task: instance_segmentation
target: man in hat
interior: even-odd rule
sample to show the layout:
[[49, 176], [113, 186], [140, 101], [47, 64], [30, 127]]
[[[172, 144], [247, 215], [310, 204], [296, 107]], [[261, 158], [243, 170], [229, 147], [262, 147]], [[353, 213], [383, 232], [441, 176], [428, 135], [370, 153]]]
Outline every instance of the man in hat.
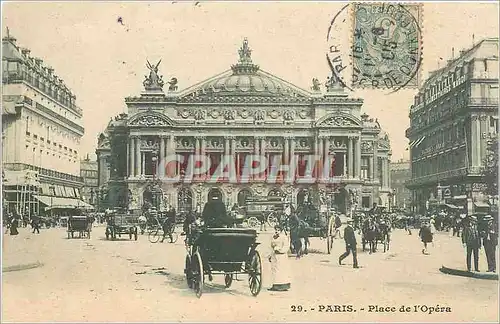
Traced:
[[485, 229], [483, 235], [483, 244], [487, 260], [488, 268], [487, 272], [496, 272], [496, 247], [498, 243], [498, 239], [497, 226], [494, 225], [493, 218], [491, 215], [487, 215], [482, 218], [485, 223]]
[[481, 246], [481, 238], [478, 231], [477, 226], [477, 220], [476, 216], [470, 216], [468, 222], [468, 223], [463, 232], [462, 239], [462, 243], [466, 246], [467, 252], [466, 261], [467, 265], [467, 269], [470, 273], [471, 269], [471, 257], [474, 253], [474, 267], [476, 272], [479, 272], [479, 250]]
[[202, 214], [202, 216], [205, 226], [215, 228], [219, 227], [223, 227], [229, 225], [229, 222], [225, 205], [217, 196], [215, 196], [205, 204]]
[[352, 251], [353, 259], [353, 268], [359, 268], [358, 266], [357, 255], [356, 246], [357, 244], [355, 234], [352, 225], [353, 222], [351, 218], [347, 221], [347, 225], [344, 230], [344, 238], [346, 245], [346, 252], [342, 254], [339, 258], [339, 265], [342, 265], [342, 260], [345, 259]]

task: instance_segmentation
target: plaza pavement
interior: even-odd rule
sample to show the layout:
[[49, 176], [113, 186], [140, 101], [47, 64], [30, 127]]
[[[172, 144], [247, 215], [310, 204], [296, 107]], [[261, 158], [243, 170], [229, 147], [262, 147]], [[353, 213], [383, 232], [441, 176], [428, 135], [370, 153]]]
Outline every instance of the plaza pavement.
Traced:
[[[292, 289], [288, 292], [269, 292], [270, 266], [267, 257], [271, 232], [261, 233], [259, 237], [263, 268], [263, 289], [257, 297], [251, 296], [245, 274], [229, 288], [225, 290], [223, 276], [214, 276], [213, 282], [206, 282], [203, 296], [199, 299], [187, 288], [183, 273], [185, 253], [182, 236], [175, 244], [164, 243], [151, 244], [145, 235], [141, 235], [138, 241], [131, 241], [125, 238], [117, 241], [105, 241], [103, 226], [93, 228], [91, 239], [68, 239], [64, 229], [44, 229], [40, 235], [31, 234], [29, 229], [21, 228], [18, 236], [4, 236], [3, 256], [2, 321], [151, 321], [156, 322], [177, 321], [322, 321], [365, 321], [460, 322], [483, 321], [498, 322], [498, 281], [460, 277], [443, 274], [438, 269], [443, 265], [453, 268], [465, 269], [464, 249], [459, 238], [452, 237], [447, 233], [438, 233], [428, 256], [421, 253], [422, 247], [416, 231], [410, 236], [398, 229], [393, 233], [390, 251], [382, 253], [379, 245], [379, 252], [371, 255], [358, 249], [359, 269], [352, 269], [352, 256], [346, 259], [343, 266], [338, 265], [338, 257], [344, 250], [343, 240], [335, 240], [332, 255], [326, 254], [326, 241], [315, 238], [311, 239], [311, 253], [300, 259], [289, 258], [293, 268]], [[449, 307], [452, 312], [423, 312], [424, 307], [415, 312], [415, 304], [430, 307]], [[333, 312], [335, 305], [346, 305], [339, 310], [348, 310], [351, 304], [352, 312]], [[481, 251], [481, 270], [486, 271], [485, 251]], [[18, 265], [38, 264], [38, 267], [24, 270]], [[388, 311], [380, 312], [369, 311], [370, 305]], [[399, 312], [401, 306], [410, 307], [411, 312]], [[387, 306], [396, 308], [392, 312]]]

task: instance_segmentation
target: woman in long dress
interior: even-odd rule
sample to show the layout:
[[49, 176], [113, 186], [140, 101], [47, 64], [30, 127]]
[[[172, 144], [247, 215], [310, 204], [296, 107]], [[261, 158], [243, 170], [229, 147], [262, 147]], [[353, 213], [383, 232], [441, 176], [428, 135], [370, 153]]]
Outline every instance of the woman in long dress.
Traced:
[[286, 291], [290, 289], [291, 285], [291, 274], [289, 262], [287, 253], [289, 246], [289, 241], [285, 233], [283, 232], [280, 233], [281, 229], [277, 226], [275, 229], [275, 233], [271, 242], [271, 252], [268, 258], [271, 263], [271, 269], [272, 287], [267, 290], [274, 291]]

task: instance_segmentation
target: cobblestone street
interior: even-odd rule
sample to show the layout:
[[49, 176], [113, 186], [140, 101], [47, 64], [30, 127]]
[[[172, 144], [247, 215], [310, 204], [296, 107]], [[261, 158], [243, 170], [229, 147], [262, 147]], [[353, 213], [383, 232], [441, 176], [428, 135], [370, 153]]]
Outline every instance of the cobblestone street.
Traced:
[[[67, 239], [63, 229], [44, 229], [40, 235], [31, 234], [27, 229], [20, 229], [19, 237], [5, 236], [3, 256], [3, 320], [8, 321], [197, 321], [328, 321], [454, 321], [498, 321], [498, 281], [466, 278], [442, 274], [439, 269], [442, 265], [458, 269], [466, 269], [460, 240], [445, 233], [436, 234], [435, 246], [430, 248], [430, 255], [422, 255], [420, 242], [415, 232], [411, 237], [401, 230], [394, 232], [390, 251], [386, 253], [379, 252], [369, 255], [358, 246], [358, 257], [361, 269], [352, 269], [352, 257], [346, 259], [343, 266], [338, 266], [338, 257], [345, 247], [341, 240], [336, 240], [332, 255], [326, 254], [325, 240], [311, 239], [311, 253], [298, 260], [291, 256], [294, 278], [291, 291], [282, 293], [268, 291], [270, 271], [266, 256], [271, 233], [261, 233], [259, 237], [263, 268], [263, 289], [256, 298], [251, 296], [245, 275], [241, 275], [229, 289], [224, 289], [223, 277], [215, 276], [213, 282], [206, 282], [204, 295], [199, 299], [187, 287], [183, 273], [185, 250], [181, 237], [175, 244], [151, 244], [145, 235], [140, 236], [138, 241], [105, 241], [103, 227], [95, 227], [91, 239]], [[451, 313], [414, 311], [414, 305], [450, 307]], [[395, 306], [395, 312], [369, 312], [370, 305], [382, 307]], [[352, 305], [354, 312], [325, 312], [336, 309], [332, 305]], [[402, 305], [411, 306], [411, 312], [401, 314], [399, 310]], [[486, 270], [484, 252], [481, 251], [481, 270]], [[29, 268], [39, 261], [39, 267], [23, 270], [23, 264]]]

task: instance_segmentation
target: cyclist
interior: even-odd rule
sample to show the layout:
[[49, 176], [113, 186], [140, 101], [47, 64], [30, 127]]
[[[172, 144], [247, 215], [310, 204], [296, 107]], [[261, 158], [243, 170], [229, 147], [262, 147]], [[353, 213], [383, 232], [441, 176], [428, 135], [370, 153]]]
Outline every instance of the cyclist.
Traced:
[[175, 226], [176, 218], [176, 214], [175, 207], [171, 206], [169, 211], [166, 212], [166, 216], [164, 220], [162, 225], [163, 229], [163, 236], [160, 242], [162, 244], [164, 240], [167, 235], [168, 235], [170, 239], [170, 243], [173, 243], [173, 238], [172, 234], [173, 230], [173, 226]]

